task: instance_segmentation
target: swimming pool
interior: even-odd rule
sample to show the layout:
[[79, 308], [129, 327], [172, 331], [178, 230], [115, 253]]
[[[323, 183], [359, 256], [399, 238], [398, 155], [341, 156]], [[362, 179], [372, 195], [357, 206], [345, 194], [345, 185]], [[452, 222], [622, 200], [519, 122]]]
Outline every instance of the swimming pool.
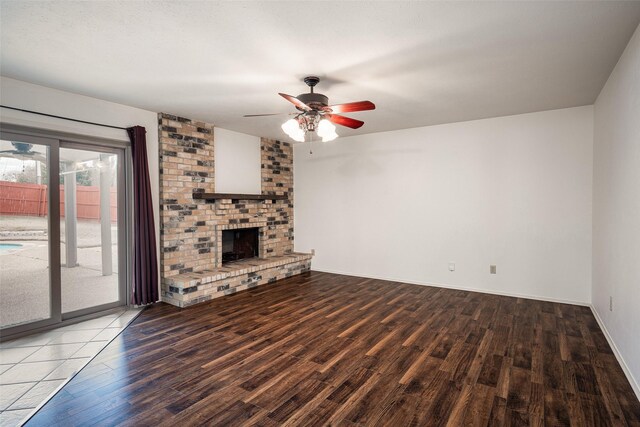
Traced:
[[7, 243], [0, 243], [0, 254], [2, 254], [14, 249], [17, 249], [23, 246], [24, 245], [19, 244]]

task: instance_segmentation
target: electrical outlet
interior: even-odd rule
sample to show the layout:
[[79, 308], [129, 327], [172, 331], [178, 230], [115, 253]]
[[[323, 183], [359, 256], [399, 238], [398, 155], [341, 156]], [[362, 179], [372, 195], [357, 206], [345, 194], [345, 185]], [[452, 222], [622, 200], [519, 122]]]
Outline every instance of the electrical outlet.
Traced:
[[613, 311], [613, 298], [614, 297], [610, 296], [609, 301], [609, 310], [612, 311]]
[[315, 255], [315, 249], [311, 249], [311, 255]]
[[450, 262], [448, 267], [451, 272], [455, 271], [455, 263], [451, 262]]
[[496, 265], [490, 265], [490, 274], [496, 274]]

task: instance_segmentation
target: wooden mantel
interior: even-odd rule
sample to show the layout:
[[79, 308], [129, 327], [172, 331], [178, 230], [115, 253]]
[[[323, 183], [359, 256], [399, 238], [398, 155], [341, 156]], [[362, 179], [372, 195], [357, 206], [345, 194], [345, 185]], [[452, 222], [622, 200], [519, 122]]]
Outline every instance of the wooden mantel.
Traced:
[[224, 199], [241, 200], [287, 200], [289, 196], [283, 195], [274, 195], [262, 194], [258, 195], [254, 194], [241, 194], [219, 193], [209, 193], [193, 192], [193, 199], [214, 200]]

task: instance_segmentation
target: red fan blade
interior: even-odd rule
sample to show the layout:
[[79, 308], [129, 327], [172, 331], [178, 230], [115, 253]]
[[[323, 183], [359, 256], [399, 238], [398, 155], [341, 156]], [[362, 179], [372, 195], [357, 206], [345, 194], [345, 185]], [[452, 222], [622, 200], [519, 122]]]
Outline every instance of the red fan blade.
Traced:
[[333, 113], [343, 113], [363, 111], [370, 110], [374, 110], [376, 107], [372, 102], [368, 101], [357, 101], [359, 102], [354, 102], [329, 106], [329, 107]]
[[353, 129], [357, 129], [361, 127], [364, 123], [364, 122], [358, 120], [343, 116], [334, 114], [326, 114], [323, 116], [333, 123], [339, 125], [348, 127]]
[[280, 97], [281, 96], [293, 104], [298, 108], [305, 111], [309, 111], [312, 109], [311, 108], [301, 101], [295, 97], [293, 96], [282, 93], [279, 93]]

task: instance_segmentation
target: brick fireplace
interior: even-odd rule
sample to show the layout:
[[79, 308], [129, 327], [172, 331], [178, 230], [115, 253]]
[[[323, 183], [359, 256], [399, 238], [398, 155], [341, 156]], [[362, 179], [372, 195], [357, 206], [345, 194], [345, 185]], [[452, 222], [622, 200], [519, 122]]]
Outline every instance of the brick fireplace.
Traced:
[[[215, 193], [215, 169], [213, 125], [168, 114], [159, 113], [161, 236], [160, 260], [162, 277], [162, 300], [173, 305], [184, 307], [249, 288], [269, 283], [310, 269], [311, 254], [293, 253], [293, 151], [290, 143], [261, 138], [261, 191], [264, 199], [243, 198], [243, 194], [208, 199], [207, 194]], [[223, 264], [222, 231], [249, 228], [259, 229], [259, 257]]]

